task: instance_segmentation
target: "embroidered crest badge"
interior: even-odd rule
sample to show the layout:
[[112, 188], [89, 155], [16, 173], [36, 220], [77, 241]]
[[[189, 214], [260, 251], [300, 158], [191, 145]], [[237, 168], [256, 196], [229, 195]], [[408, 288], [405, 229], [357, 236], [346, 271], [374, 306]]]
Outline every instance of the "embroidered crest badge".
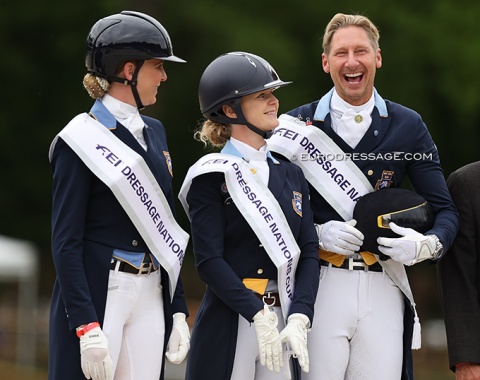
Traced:
[[163, 151], [168, 169], [172, 177], [173, 177], [173, 174], [172, 163], [170, 155], [168, 151]]
[[302, 217], [302, 194], [298, 192], [294, 191], [293, 194], [292, 205], [295, 212], [301, 217]]
[[394, 171], [390, 171], [384, 170], [382, 173], [381, 178], [377, 181], [374, 189], [375, 191], [383, 188], [387, 188], [390, 187], [393, 182], [392, 180], [394, 173]]

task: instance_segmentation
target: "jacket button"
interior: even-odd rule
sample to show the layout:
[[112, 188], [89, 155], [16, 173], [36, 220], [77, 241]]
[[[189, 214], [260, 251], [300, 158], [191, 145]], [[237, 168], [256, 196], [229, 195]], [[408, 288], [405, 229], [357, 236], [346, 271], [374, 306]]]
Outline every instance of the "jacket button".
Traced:
[[262, 270], [261, 268], [257, 270], [257, 274], [262, 274], [263, 272], [263, 268]]
[[132, 240], [132, 244], [131, 242], [132, 246], [136, 247], [137, 245], [138, 247], [138, 241], [136, 240]]

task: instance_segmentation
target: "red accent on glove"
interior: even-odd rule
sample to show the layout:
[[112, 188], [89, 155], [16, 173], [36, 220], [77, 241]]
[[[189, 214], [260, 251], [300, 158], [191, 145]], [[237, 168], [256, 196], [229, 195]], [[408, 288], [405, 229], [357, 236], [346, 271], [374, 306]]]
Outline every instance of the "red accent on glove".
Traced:
[[97, 327], [100, 327], [100, 324], [97, 322], [94, 322], [84, 325], [81, 326], [76, 329], [76, 334], [79, 338], [89, 331]]

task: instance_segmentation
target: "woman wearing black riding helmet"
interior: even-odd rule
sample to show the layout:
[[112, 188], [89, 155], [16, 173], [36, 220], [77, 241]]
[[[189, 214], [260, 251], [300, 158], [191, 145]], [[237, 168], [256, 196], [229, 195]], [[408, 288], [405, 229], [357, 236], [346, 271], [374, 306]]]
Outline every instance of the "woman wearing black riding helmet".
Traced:
[[[312, 319], [319, 274], [318, 245], [309, 203], [308, 187], [302, 172], [288, 162], [274, 159], [268, 151], [265, 139], [278, 124], [277, 116], [279, 103], [273, 91], [290, 83], [282, 81], [269, 63], [257, 55], [241, 52], [232, 52], [218, 57], [205, 70], [199, 83], [199, 98], [201, 111], [206, 120], [195, 136], [207, 145], [222, 147], [221, 153], [207, 154], [191, 167], [180, 192], [180, 198], [190, 218], [194, 252], [198, 274], [207, 287], [192, 331], [192, 344], [187, 365], [186, 379], [233, 380], [283, 379], [282, 366], [287, 370], [293, 369], [297, 376], [301, 368], [308, 372], [307, 333]], [[293, 366], [282, 348], [282, 342], [287, 342], [297, 359]]]
[[[96, 100], [90, 112], [78, 115], [57, 136], [51, 146], [50, 157], [53, 173], [52, 252], [57, 276], [52, 294], [49, 335], [49, 380], [79, 380], [87, 378], [97, 380], [163, 380], [164, 354], [174, 363], [180, 363], [187, 354], [189, 346], [189, 330], [185, 320], [188, 313], [184, 299], [182, 284], [178, 277], [181, 261], [170, 265], [168, 260], [174, 253], [168, 251], [168, 245], [161, 245], [162, 236], [150, 232], [148, 222], [159, 218], [172, 219], [167, 228], [182, 232], [174, 221], [174, 197], [172, 189], [172, 169], [164, 125], [158, 120], [140, 115], [139, 110], [156, 102], [158, 88], [167, 78], [164, 66], [165, 61], [186, 62], [174, 56], [168, 31], [156, 20], [144, 13], [126, 11], [100, 19], [92, 28], [88, 36], [85, 61], [88, 72], [84, 79], [84, 85], [90, 95]], [[156, 213], [147, 213], [155, 208]]]

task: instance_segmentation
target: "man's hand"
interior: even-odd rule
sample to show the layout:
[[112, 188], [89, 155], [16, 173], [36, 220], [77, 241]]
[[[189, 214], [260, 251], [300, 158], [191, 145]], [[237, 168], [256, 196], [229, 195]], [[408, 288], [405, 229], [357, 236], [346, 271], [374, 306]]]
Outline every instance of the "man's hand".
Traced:
[[86, 379], [99, 380], [113, 380], [113, 364], [109, 352], [107, 339], [100, 327], [95, 327], [80, 337], [81, 368]]
[[480, 379], [480, 364], [476, 363], [462, 363], [456, 367], [455, 376], [456, 374], [456, 380], [476, 380]]
[[399, 238], [389, 238], [379, 237], [377, 241], [379, 245], [378, 249], [382, 253], [388, 256], [395, 261], [400, 262], [406, 265], [410, 266], [427, 259], [432, 259], [436, 257], [437, 245], [438, 238], [434, 235], [423, 235], [412, 229], [401, 227], [392, 222], [389, 225], [393, 232], [403, 237]]
[[354, 253], [359, 251], [364, 239], [364, 235], [359, 230], [354, 227], [357, 222], [353, 219], [347, 222], [335, 221], [330, 221], [324, 224], [319, 225], [315, 224], [319, 241], [319, 248], [328, 251], [343, 255], [353, 255]]
[[309, 358], [307, 346], [307, 334], [310, 323], [309, 319], [305, 314], [296, 313], [289, 316], [287, 325], [280, 334], [281, 342], [288, 343], [293, 352], [295, 357], [297, 357], [302, 370], [307, 373], [309, 372]]
[[175, 313], [173, 316], [173, 326], [168, 345], [166, 356], [169, 361], [175, 364], [180, 364], [186, 357], [190, 347], [190, 332], [189, 327], [186, 321], [186, 315], [183, 313]]
[[253, 320], [259, 348], [260, 360], [261, 365], [267, 365], [268, 369], [273, 371], [280, 372], [280, 369], [283, 365], [283, 354], [282, 345], [277, 327], [278, 323], [278, 319], [276, 313], [272, 311], [271, 312], [266, 304], [263, 310], [259, 311], [254, 317]]

